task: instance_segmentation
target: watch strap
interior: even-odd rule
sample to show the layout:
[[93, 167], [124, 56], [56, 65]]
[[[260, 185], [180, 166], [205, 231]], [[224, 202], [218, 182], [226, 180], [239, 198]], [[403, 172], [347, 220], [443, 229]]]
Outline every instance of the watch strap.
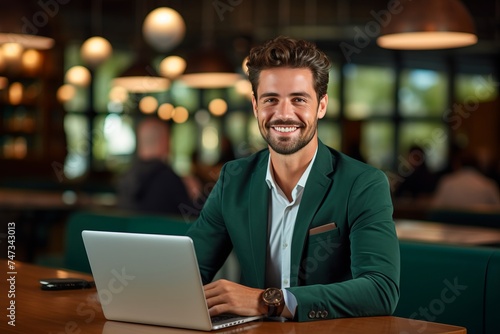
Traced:
[[268, 307], [268, 311], [267, 316], [270, 317], [277, 317], [282, 315], [284, 308], [285, 304], [284, 302], [279, 305], [269, 305]]
[[278, 307], [273, 305], [268, 305], [268, 309], [267, 316], [269, 317], [273, 317], [278, 316]]
[[265, 295], [267, 291], [274, 290], [279, 290], [281, 295], [281, 297], [279, 301], [272, 302], [268, 301], [264, 298], [263, 297], [264, 301], [268, 308], [267, 315], [269, 317], [275, 317], [280, 316], [283, 311], [285, 303], [284, 297], [283, 290], [276, 288], [268, 288], [263, 292], [263, 296]]

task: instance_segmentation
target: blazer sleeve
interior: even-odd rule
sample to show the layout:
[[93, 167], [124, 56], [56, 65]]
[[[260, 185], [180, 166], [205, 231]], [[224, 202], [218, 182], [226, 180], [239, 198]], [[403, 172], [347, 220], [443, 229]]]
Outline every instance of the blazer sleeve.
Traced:
[[222, 192], [224, 188], [224, 184], [225, 166], [221, 170], [220, 176], [214, 187], [210, 193], [198, 218], [188, 230], [187, 234], [194, 242], [194, 244], [203, 284], [210, 283], [217, 272], [222, 266], [229, 255], [233, 247], [227, 230], [221, 210]]
[[393, 210], [388, 181], [384, 173], [375, 169], [367, 169], [356, 178], [349, 190], [348, 200], [346, 205], [348, 224], [350, 231], [349, 235], [352, 279], [348, 279], [341, 282], [328, 284], [291, 287], [287, 289], [296, 297], [298, 303], [294, 318], [299, 321], [306, 321], [346, 317], [388, 315], [392, 314], [399, 298], [399, 280], [400, 268], [399, 245], [392, 216]]

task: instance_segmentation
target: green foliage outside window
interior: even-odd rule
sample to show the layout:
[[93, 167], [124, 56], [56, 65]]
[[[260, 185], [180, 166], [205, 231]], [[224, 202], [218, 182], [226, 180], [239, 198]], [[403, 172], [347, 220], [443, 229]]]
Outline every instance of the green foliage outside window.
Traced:
[[345, 108], [345, 114], [348, 119], [355, 120], [359, 120], [374, 116], [390, 116], [394, 108], [394, 96], [395, 74], [394, 70], [389, 67], [371, 66], [348, 64], [344, 69], [346, 87], [345, 98], [346, 103]]
[[440, 116], [445, 109], [448, 101], [448, 81], [444, 73], [430, 70], [416, 69], [404, 69], [401, 74], [401, 87], [399, 88], [400, 110], [402, 116], [413, 116], [417, 117], [430, 116]]

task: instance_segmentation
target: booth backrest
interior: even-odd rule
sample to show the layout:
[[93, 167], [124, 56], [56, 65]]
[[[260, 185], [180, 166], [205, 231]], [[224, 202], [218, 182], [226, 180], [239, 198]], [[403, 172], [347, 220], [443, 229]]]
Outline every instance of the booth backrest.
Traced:
[[485, 333], [500, 333], [500, 323], [498, 320], [498, 316], [500, 312], [500, 251], [496, 251], [492, 256], [490, 260], [490, 265], [488, 266], [486, 284], [486, 292], [485, 299], [486, 297], [485, 308]]
[[[401, 294], [399, 303], [394, 315], [412, 319], [416, 319], [444, 323], [466, 327], [469, 334], [500, 334], [500, 326], [495, 317], [500, 309], [500, 249], [492, 248], [448, 246], [442, 245], [401, 241], [400, 245], [401, 253]], [[425, 332], [425, 328], [416, 328], [420, 332]], [[414, 322], [415, 326], [422, 326], [421, 323]]]
[[84, 246], [81, 234], [82, 230], [93, 230], [123, 232], [144, 233], [178, 235], [185, 235], [190, 225], [181, 219], [164, 216], [146, 215], [133, 215], [121, 213], [81, 212], [75, 212], [69, 217], [66, 228], [66, 241], [64, 259], [64, 267], [70, 269], [88, 273], [92, 272], [91, 271]]

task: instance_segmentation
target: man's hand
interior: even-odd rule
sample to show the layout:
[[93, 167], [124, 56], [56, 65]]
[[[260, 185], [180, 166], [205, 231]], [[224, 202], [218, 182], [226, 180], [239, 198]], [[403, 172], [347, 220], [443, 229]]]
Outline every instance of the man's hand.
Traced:
[[215, 316], [224, 313], [231, 313], [246, 316], [261, 315], [267, 313], [267, 308], [261, 299], [261, 294], [264, 290], [247, 287], [227, 280], [221, 279], [204, 286], [204, 289], [210, 316]]

